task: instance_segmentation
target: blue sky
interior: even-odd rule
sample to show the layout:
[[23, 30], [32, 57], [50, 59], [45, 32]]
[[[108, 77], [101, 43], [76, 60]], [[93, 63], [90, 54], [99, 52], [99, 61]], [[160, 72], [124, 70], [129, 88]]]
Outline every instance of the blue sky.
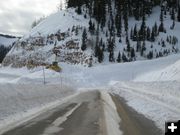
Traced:
[[15, 35], [22, 35], [29, 31], [31, 27], [32, 22], [37, 19], [43, 16], [47, 16], [52, 13], [57, 11], [57, 7], [62, 0], [0, 0], [0, 33], [5, 33]]

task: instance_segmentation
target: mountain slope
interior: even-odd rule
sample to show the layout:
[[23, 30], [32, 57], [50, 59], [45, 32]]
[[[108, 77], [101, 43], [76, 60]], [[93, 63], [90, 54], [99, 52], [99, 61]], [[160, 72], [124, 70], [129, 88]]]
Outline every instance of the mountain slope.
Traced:
[[9, 36], [1, 34], [0, 35], [0, 45], [7, 46], [5, 47], [12, 46], [13, 43], [19, 39], [13, 36]]
[[[164, 32], [159, 31], [153, 41], [147, 37], [144, 41], [133, 39], [135, 31], [135, 29], [139, 32], [141, 31], [143, 20], [140, 19], [139, 21], [132, 17], [128, 17], [128, 32], [127, 32], [125, 24], [122, 24], [122, 32], [120, 38], [118, 35], [118, 30], [114, 30], [114, 34], [110, 31], [112, 31], [109, 27], [111, 24], [114, 28], [113, 22], [116, 20], [115, 17], [117, 15], [118, 11], [113, 12], [113, 13], [107, 10], [105, 26], [103, 27], [99, 27], [98, 22], [96, 18], [90, 17], [89, 10], [85, 5], [81, 5], [81, 14], [77, 14], [79, 8], [69, 8], [65, 10], [61, 11], [49, 16], [27, 34], [18, 42], [16, 44], [6, 57], [3, 63], [4, 66], [22, 67], [25, 66], [31, 68], [42, 65], [50, 65], [53, 61], [64, 62], [71, 64], [80, 64], [86, 66], [90, 66], [96, 63], [132, 62], [131, 61], [150, 59], [157, 58], [173, 54], [178, 53], [180, 47], [178, 43], [180, 38], [179, 33], [180, 23], [176, 19], [174, 29], [171, 28], [172, 24], [171, 16], [164, 13], [163, 18]], [[157, 6], [152, 9], [151, 14], [146, 15], [145, 29], [146, 31], [145, 35], [147, 36], [149, 30], [153, 30], [155, 26], [160, 27], [162, 22], [159, 18], [161, 15], [161, 8]], [[117, 7], [113, 4], [112, 0], [112, 7]], [[150, 31], [150, 35], [152, 39], [152, 34]], [[85, 46], [85, 49], [82, 49], [83, 45]], [[114, 19], [111, 19], [112, 14]], [[122, 21], [122, 23], [126, 21]]]

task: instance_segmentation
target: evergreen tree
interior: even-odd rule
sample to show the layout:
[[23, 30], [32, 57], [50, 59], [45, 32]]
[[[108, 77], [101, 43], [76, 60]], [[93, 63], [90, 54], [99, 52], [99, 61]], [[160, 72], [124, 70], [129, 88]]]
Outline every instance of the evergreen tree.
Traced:
[[130, 42], [127, 36], [126, 38], [127, 50], [127, 52], [130, 52], [131, 46], [130, 47]]
[[155, 40], [155, 29], [153, 27], [151, 34], [151, 42], [154, 42]]
[[161, 8], [160, 21], [161, 22], [159, 28], [159, 32], [164, 32], [165, 31], [164, 26], [164, 21], [163, 23], [164, 19], [163, 14], [163, 9]]
[[134, 34], [133, 36], [134, 32], [133, 29], [131, 29], [130, 34], [130, 39], [133, 40]]
[[175, 20], [175, 12], [174, 8], [172, 8], [171, 14], [171, 18], [174, 22]]
[[94, 34], [95, 29], [95, 25], [94, 24], [91, 20], [90, 18], [89, 25], [89, 32], [92, 34]]
[[139, 52], [141, 49], [141, 42], [139, 41], [137, 41], [136, 48], [136, 52]]
[[135, 19], [138, 20], [140, 19], [140, 10], [141, 12], [140, 7], [141, 7], [140, 2], [141, 1], [137, 0], [133, 3], [135, 3], [134, 14]]
[[133, 41], [137, 41], [138, 39], [138, 38], [137, 26], [136, 24], [134, 28]]
[[153, 51], [149, 51], [149, 52], [147, 56], [148, 59], [152, 59], [153, 57]]
[[156, 38], [157, 35], [158, 37], [158, 27], [156, 21], [153, 28], [153, 30]]
[[125, 54], [123, 52], [122, 57], [123, 62], [128, 62], [128, 60]]
[[102, 63], [104, 58], [104, 54], [102, 48], [100, 47], [98, 47], [98, 62], [101, 63]]
[[98, 23], [99, 24], [100, 24], [102, 28], [105, 26], [106, 18], [106, 1], [104, 0], [94, 0], [93, 11], [93, 16], [94, 16]]
[[177, 17], [178, 22], [180, 22], [180, 5], [179, 5]]
[[82, 14], [81, 6], [78, 6], [77, 10], [75, 11], [79, 14]]
[[120, 51], [119, 51], [117, 59], [117, 62], [120, 63], [121, 61], [121, 55]]
[[134, 48], [131, 48], [131, 60], [135, 60], [135, 52]]
[[92, 31], [93, 29], [93, 24], [90, 18], [89, 25], [89, 31]]
[[127, 37], [128, 35], [128, 11], [127, 13], [128, 9], [128, 5], [127, 0], [124, 1], [123, 9], [123, 13], [124, 25], [125, 30], [126, 34]]
[[147, 29], [147, 33], [146, 37], [148, 41], [151, 41], [151, 31], [149, 27]]
[[117, 13], [115, 22], [116, 22], [117, 36], [121, 38], [122, 30], [122, 19], [121, 12], [120, 12], [118, 13]]
[[86, 50], [87, 47], [86, 43], [87, 39], [87, 34], [86, 29], [85, 27], [82, 35], [82, 44], [81, 48], [83, 51]]
[[139, 37], [141, 41], [145, 41], [146, 39], [146, 33], [147, 35], [146, 30], [146, 24], [145, 19], [146, 21], [145, 14], [145, 9], [143, 9], [143, 14], [141, 27], [139, 33]]
[[111, 51], [109, 53], [109, 62], [114, 62], [114, 53], [115, 52]]
[[141, 48], [141, 56], [144, 56], [144, 52], [146, 49], [146, 45], [144, 40]]
[[76, 26], [75, 31], [75, 32], [76, 37], [79, 33], [78, 26]]

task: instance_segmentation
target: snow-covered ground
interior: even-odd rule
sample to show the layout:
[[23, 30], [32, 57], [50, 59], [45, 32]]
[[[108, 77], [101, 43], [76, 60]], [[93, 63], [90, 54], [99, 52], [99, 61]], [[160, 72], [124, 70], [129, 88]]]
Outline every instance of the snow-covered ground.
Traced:
[[[52, 84], [63, 83], [70, 84], [79, 88], [86, 87], [86, 88], [91, 87], [100, 87], [105, 85], [108, 86], [110, 81], [131, 81], [142, 82], [147, 81], [145, 82], [152, 81], [168, 81], [179, 80], [179, 68], [178, 68], [180, 61], [179, 62], [180, 56], [179, 54], [173, 55], [166, 57], [153, 60], [143, 61], [138, 61], [130, 63], [114, 64], [95, 65], [94, 67], [90, 68], [85, 67], [78, 65], [70, 65], [63, 63], [59, 63], [63, 70], [61, 74], [50, 70], [45, 69], [45, 76], [47, 84]], [[0, 70], [0, 79], [4, 84], [6, 80], [9, 83], [27, 84], [31, 83], [42, 84], [44, 80], [43, 79], [43, 67], [40, 67], [33, 70], [28, 70], [25, 68], [17, 69], [9, 68], [11, 67], [6, 68], [2, 67]]]
[[16, 125], [21, 123], [25, 121], [23, 120], [28, 120], [29, 117], [35, 116], [39, 113], [43, 111], [46, 111], [47, 109], [59, 104], [63, 101], [65, 97], [69, 96], [74, 94], [76, 92], [71, 88], [66, 86], [54, 85], [45, 85], [25, 84], [27, 85], [19, 84], [0, 84], [0, 133], [9, 128], [15, 124]]
[[[17, 114], [20, 116], [32, 109], [46, 106], [48, 103], [52, 103], [58, 99], [59, 99], [73, 93], [72, 91], [77, 90], [97, 89], [107, 90], [119, 95], [127, 100], [127, 103], [132, 107], [149, 118], [155, 121], [158, 126], [162, 129], [164, 129], [164, 122], [168, 120], [175, 120], [180, 118], [180, 82], [180, 74], [179, 70], [180, 60], [180, 55], [179, 54], [153, 60], [145, 61], [139, 61], [131, 63], [99, 65], [96, 65], [91, 68], [83, 67], [79, 65], [69, 65], [61, 62], [60, 65], [63, 69], [62, 73], [57, 73], [53, 71], [45, 69], [46, 83], [44, 87], [43, 70], [42, 66], [33, 70], [27, 70], [26, 68], [14, 69], [9, 67], [3, 68], [5, 67], [0, 68], [0, 122], [1, 124], [8, 119], [14, 120], [18, 119]], [[68, 86], [69, 91], [68, 91], [61, 85]]]

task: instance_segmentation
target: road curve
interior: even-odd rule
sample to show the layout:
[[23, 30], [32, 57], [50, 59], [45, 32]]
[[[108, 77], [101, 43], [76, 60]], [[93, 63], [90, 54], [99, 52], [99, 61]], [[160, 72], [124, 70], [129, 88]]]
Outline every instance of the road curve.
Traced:
[[[108, 127], [107, 126], [112, 123], [107, 124], [105, 112], [104, 105], [106, 101], [102, 99], [101, 92], [97, 90], [93, 91], [83, 92], [78, 95], [67, 102], [53, 109], [48, 111], [29, 121], [2, 134], [3, 135], [110, 135], [110, 131], [107, 131]], [[116, 113], [119, 115], [120, 121], [117, 125], [120, 132], [121, 130], [122, 135], [161, 135], [162, 133], [155, 125], [152, 121], [146, 118], [142, 115], [135, 112], [132, 108], [128, 107], [123, 99], [116, 95], [107, 94], [110, 96], [116, 107]], [[116, 133], [118, 132], [113, 132], [112, 128], [112, 135], [121, 135]]]

